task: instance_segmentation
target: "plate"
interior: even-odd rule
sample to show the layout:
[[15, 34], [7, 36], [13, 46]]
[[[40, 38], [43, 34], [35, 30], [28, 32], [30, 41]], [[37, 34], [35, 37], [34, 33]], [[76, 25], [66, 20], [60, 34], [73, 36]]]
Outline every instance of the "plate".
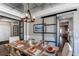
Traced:
[[47, 52], [54, 52], [55, 50], [55, 48], [50, 46], [51, 47], [47, 47], [46, 51], [47, 49]]

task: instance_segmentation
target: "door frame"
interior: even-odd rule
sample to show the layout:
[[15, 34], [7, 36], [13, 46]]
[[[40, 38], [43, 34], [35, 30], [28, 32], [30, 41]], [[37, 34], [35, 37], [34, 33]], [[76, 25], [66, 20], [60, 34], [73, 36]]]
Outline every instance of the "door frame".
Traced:
[[[57, 18], [57, 40], [58, 40], [58, 42], [60, 44], [60, 40], [59, 39], [60, 39], [59, 32], [61, 30], [59, 29], [59, 22], [60, 22], [60, 20], [63, 20], [63, 19], [59, 19]], [[70, 36], [70, 34], [69, 34], [69, 38], [71, 37], [71, 38], [73, 38], [71, 42], [71, 39], [68, 40], [70, 41], [69, 43], [70, 43], [70, 45], [72, 45], [72, 50], [73, 50], [72, 55], [74, 55], [74, 38], [73, 38], [73, 35], [74, 33], [73, 33], [73, 28], [72, 28], [72, 36]], [[73, 17], [72, 17], [72, 27], [73, 27]], [[68, 24], [69, 30], [70, 30], [70, 27], [69, 26], [70, 26], [70, 23]], [[69, 19], [69, 22], [71, 19]], [[71, 44], [71, 43], [73, 43]], [[65, 20], [65, 19], [64, 20]]]

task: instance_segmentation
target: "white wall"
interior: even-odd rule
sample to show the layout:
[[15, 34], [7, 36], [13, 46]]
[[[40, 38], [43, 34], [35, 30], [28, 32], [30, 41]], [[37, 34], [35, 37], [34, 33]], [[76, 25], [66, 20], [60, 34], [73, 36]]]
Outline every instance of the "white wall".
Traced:
[[10, 23], [4, 22], [0, 22], [0, 41], [4, 41], [9, 39], [11, 30], [10, 29]]
[[74, 33], [74, 55], [78, 56], [77, 55], [79, 56], [79, 8], [74, 14], [73, 24], [74, 26], [73, 25], [74, 31], [73, 35]]
[[42, 34], [38, 33], [34, 33], [33, 30], [33, 25], [36, 24], [41, 24], [42, 23], [42, 19], [36, 19], [34, 23], [30, 23], [29, 26], [29, 32], [30, 38], [33, 38], [37, 41], [42, 40]]
[[[0, 41], [4, 41], [9, 40], [9, 37], [12, 36], [13, 36], [13, 25], [15, 25], [16, 23], [15, 24], [16, 20], [15, 22], [14, 20], [2, 17], [0, 17]], [[18, 25], [18, 22], [17, 24]]]

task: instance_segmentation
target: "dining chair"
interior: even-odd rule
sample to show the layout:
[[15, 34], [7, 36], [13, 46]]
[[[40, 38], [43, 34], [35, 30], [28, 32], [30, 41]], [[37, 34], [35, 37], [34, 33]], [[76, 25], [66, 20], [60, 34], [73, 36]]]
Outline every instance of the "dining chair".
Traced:
[[[14, 37], [9, 37], [9, 43], [15, 43], [15, 41], [19, 40], [19, 36], [12, 36]], [[15, 49], [11, 47], [9, 49], [10, 51], [10, 55], [14, 55], [12, 56], [17, 55], [15, 50], [13, 50]]]
[[9, 43], [15, 42], [16, 41], [20, 39], [19, 36], [12, 36], [14, 37], [9, 37]]
[[13, 48], [11, 48], [10, 52], [10, 56], [21, 56], [20, 52], [18, 51], [20, 50], [16, 50]]
[[61, 56], [72, 56], [72, 49], [69, 43], [67, 41], [64, 46], [62, 51]]
[[21, 54], [19, 50], [17, 50], [15, 51], [17, 56], [21, 56]]
[[8, 57], [10, 54], [10, 48], [9, 44], [3, 44], [5, 48], [6, 49], [7, 49], [8, 54], [9, 52]]

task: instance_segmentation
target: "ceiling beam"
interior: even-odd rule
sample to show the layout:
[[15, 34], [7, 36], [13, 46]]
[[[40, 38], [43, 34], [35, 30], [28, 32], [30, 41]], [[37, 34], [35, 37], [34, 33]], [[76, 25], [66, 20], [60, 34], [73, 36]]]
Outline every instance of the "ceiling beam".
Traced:
[[16, 17], [19, 18], [22, 16], [22, 13], [18, 11], [17, 10], [10, 7], [4, 4], [0, 4], [0, 11], [5, 13], [6, 15], [6, 13], [11, 15], [12, 16], [16, 18]]

